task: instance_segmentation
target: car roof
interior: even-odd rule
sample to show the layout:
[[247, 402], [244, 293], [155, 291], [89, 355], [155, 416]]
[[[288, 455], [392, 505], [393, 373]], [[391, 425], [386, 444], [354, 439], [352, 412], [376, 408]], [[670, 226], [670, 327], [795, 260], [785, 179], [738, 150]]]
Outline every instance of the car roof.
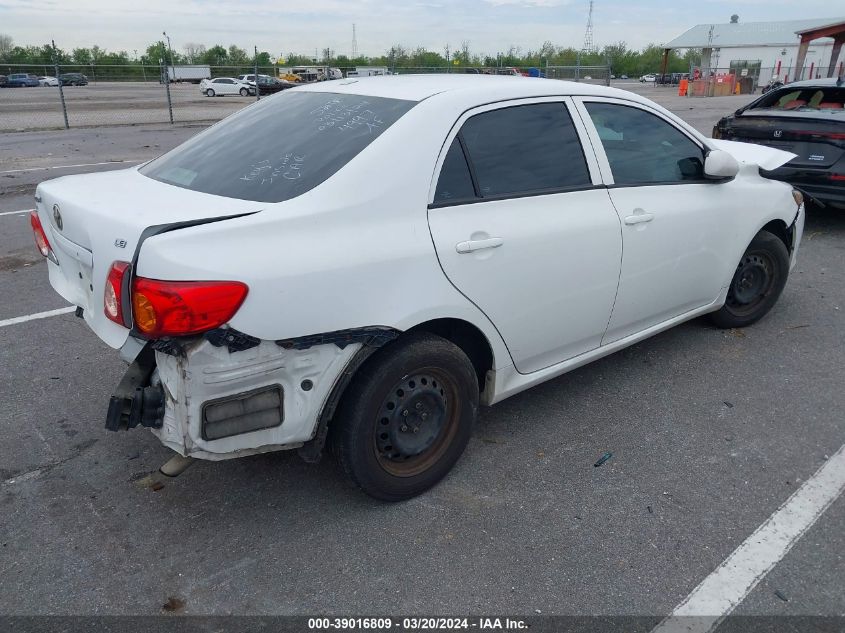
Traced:
[[647, 103], [646, 99], [627, 91], [586, 83], [537, 78], [458, 73], [450, 74], [384, 76], [354, 78], [324, 82], [297, 87], [296, 90], [359, 95], [421, 101], [437, 95], [441, 98], [453, 98], [463, 102], [477, 98], [478, 103], [533, 97], [574, 95], [616, 97]]
[[[799, 81], [786, 84], [782, 87], [787, 89], [792, 88], [817, 87], [833, 87], [837, 85], [838, 78], [835, 77], [831, 78], [825, 78], [806, 80]], [[845, 86], [845, 82], [841, 85]]]

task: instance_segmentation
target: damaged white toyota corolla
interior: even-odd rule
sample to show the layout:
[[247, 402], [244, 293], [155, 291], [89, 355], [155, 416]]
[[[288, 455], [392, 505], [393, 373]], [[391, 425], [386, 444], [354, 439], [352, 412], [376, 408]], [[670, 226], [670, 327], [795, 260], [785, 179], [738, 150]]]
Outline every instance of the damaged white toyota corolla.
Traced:
[[479, 403], [488, 405], [706, 312], [721, 327], [748, 326], [770, 310], [783, 289], [801, 239], [804, 217], [801, 194], [758, 173], [789, 161], [793, 155], [769, 148], [707, 139], [661, 107], [626, 91], [551, 80], [461, 76], [408, 76], [329, 82], [283, 92], [244, 109], [161, 157], [137, 168], [55, 179], [38, 186], [32, 224], [54, 288], [75, 306], [94, 332], [131, 364], [109, 403], [106, 426], [114, 430], [145, 426], [180, 455], [215, 460], [295, 447], [306, 460], [318, 460], [327, 441], [351, 479], [375, 498], [397, 500], [418, 494], [439, 481], [457, 461], [468, 441]]

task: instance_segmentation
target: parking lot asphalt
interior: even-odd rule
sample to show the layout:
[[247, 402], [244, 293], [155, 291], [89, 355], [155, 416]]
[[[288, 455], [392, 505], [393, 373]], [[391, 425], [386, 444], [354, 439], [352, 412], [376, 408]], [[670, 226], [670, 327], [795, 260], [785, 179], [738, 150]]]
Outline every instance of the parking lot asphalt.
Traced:
[[[702, 319], [690, 322], [484, 410], [465, 455], [443, 484], [416, 499], [393, 505], [380, 504], [347, 487], [331, 460], [307, 466], [293, 453], [277, 453], [218, 463], [199, 463], [155, 491], [143, 479], [172, 455], [147, 432], [109, 433], [102, 428], [108, 398], [126, 366], [71, 313], [0, 327], [0, 614], [158, 614], [172, 609], [185, 614], [464, 614], [469, 613], [667, 615], [839, 449], [845, 439], [843, 378], [845, 290], [845, 212], [811, 208], [798, 263], [776, 308], [753, 328], [718, 331]], [[37, 181], [68, 173], [124, 167], [155, 156], [195, 133], [198, 127], [153, 126], [1, 135], [0, 149], [0, 321], [65, 306], [48, 285], [44, 260], [35, 252], [25, 213]], [[839, 497], [738, 607], [741, 614], [845, 615], [844, 500]], [[688, 100], [664, 91], [658, 100], [704, 131], [746, 97]], [[592, 465], [605, 451], [614, 454], [602, 467]]]
[[[163, 123], [169, 122], [171, 109], [175, 122], [215, 121], [255, 101], [255, 97], [230, 96], [210, 98], [202, 94], [197, 84], [170, 84], [170, 104], [165, 85], [152, 82], [128, 82], [94, 83], [84, 86], [64, 86], [63, 91], [69, 127]], [[64, 118], [58, 86], [0, 90], [0, 131], [47, 129], [59, 129], [64, 127]]]

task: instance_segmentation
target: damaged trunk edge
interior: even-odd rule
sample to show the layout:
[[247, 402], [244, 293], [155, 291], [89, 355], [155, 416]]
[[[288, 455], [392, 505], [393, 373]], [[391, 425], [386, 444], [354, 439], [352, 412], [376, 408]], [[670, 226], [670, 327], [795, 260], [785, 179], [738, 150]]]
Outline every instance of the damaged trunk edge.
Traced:
[[375, 350], [396, 338], [401, 332], [391, 327], [373, 326], [348, 329], [275, 341], [265, 341], [228, 327], [222, 327], [194, 337], [143, 341], [131, 336], [126, 346], [140, 349], [110, 400], [105, 427], [111, 431], [126, 430], [140, 426], [149, 428], [166, 445], [181, 455], [213, 460], [218, 460], [277, 450], [299, 448], [299, 454], [307, 462], [319, 462], [328, 434], [328, 427], [343, 392], [357, 370]]

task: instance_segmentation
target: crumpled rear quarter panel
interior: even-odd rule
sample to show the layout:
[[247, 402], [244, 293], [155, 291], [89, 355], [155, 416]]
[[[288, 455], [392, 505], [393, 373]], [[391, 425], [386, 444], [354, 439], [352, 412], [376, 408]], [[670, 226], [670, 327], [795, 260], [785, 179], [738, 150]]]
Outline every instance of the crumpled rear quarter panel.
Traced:
[[[318, 345], [305, 350], [284, 349], [271, 341], [262, 341], [259, 346], [248, 350], [230, 353], [226, 347], [216, 347], [202, 339], [186, 348], [184, 358], [156, 352], [156, 361], [165, 394], [165, 415], [162, 428], [152, 431], [165, 445], [183, 455], [213, 460], [219, 460], [286, 448], [295, 448], [313, 437], [318, 416], [338, 375], [360, 348], [361, 344], [351, 344], [342, 349], [333, 344]], [[271, 385], [282, 385], [284, 418], [281, 426], [213, 440], [202, 440], [202, 407], [205, 402]], [[301, 386], [306, 378], [314, 384], [307, 392]]]

